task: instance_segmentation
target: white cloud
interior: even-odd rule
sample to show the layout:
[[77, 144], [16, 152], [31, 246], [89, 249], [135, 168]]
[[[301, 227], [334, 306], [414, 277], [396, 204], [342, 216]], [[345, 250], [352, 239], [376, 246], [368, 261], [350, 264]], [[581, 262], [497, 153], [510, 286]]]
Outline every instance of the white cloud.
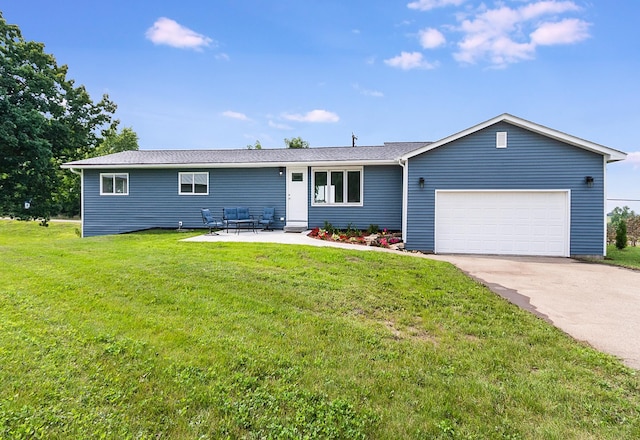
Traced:
[[463, 38], [458, 43], [458, 51], [454, 53], [454, 58], [462, 63], [473, 64], [485, 59], [496, 67], [504, 67], [509, 64], [534, 58], [537, 46], [544, 45], [574, 44], [589, 37], [589, 23], [575, 18], [559, 19], [558, 14], [579, 11], [579, 7], [572, 1], [543, 0], [527, 4], [518, 8], [513, 8], [502, 5], [493, 9], [481, 8], [475, 16], [459, 18], [460, 25], [455, 29], [463, 33]]
[[249, 121], [250, 119], [244, 114], [239, 112], [231, 111], [225, 111], [221, 114], [224, 116], [233, 119], [235, 119], [243, 121]]
[[445, 44], [446, 43], [446, 39], [442, 33], [436, 29], [432, 28], [427, 28], [419, 32], [419, 38], [421, 46], [425, 49], [431, 49], [436, 48]]
[[180, 48], [195, 49], [197, 50], [210, 45], [215, 42], [211, 38], [207, 37], [181, 25], [175, 21], [165, 17], [160, 17], [146, 32], [146, 38], [158, 45], [167, 45], [173, 47]]
[[269, 127], [281, 130], [290, 130], [294, 129], [292, 127], [285, 124], [278, 123], [274, 122], [271, 120], [269, 120], [268, 123]]
[[529, 4], [520, 8], [520, 14], [524, 20], [529, 20], [546, 15], [563, 13], [571, 11], [577, 11], [581, 9], [572, 1], [545, 0]]
[[437, 8], [441, 7], [452, 6], [459, 6], [467, 0], [418, 0], [407, 4], [408, 8], [422, 11], [426, 11]]
[[624, 163], [629, 163], [633, 165], [635, 170], [636, 169], [640, 168], [640, 152], [630, 152], [632, 153], [628, 153]]
[[384, 97], [384, 95], [381, 91], [373, 90], [362, 88], [359, 84], [355, 83], [357, 84], [353, 84], [353, 88], [361, 94], [365, 96], [376, 97]]
[[589, 34], [588, 29], [590, 24], [578, 19], [566, 19], [559, 22], [551, 23], [543, 23], [530, 35], [533, 43], [539, 45], [573, 44], [588, 38]]
[[339, 121], [339, 116], [335, 113], [320, 109], [316, 109], [308, 112], [305, 114], [283, 114], [283, 118], [289, 120], [299, 122], [326, 123], [333, 123]]
[[420, 69], [433, 69], [437, 67], [437, 63], [430, 63], [425, 60], [422, 53], [418, 52], [414, 52], [410, 53], [402, 51], [400, 55], [383, 61], [387, 64], [392, 67], [399, 68], [403, 70]]

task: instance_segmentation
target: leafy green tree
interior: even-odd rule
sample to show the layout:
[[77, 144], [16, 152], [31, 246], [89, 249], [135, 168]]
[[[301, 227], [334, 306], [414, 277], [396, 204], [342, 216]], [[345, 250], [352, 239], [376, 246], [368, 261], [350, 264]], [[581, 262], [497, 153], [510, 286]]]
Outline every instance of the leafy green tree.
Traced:
[[249, 144], [247, 145], [247, 149], [252, 149], [261, 150], [262, 148], [262, 146], [259, 140], [256, 140], [255, 144], [253, 145]]
[[119, 123], [112, 118], [117, 106], [106, 95], [97, 103], [93, 102], [83, 86], [75, 86], [74, 81], [66, 78], [67, 66], [59, 66], [54, 57], [44, 52], [44, 44], [24, 39], [18, 26], [7, 24], [0, 11], [0, 214], [23, 219], [42, 219], [45, 225], [49, 218], [62, 210], [63, 192], [69, 190], [65, 185], [67, 171], [59, 169], [62, 163], [91, 156], [91, 152], [99, 143], [104, 130], [113, 129]]
[[110, 129], [105, 135], [101, 143], [97, 146], [92, 155], [92, 157], [106, 155], [126, 151], [138, 150], [139, 149], [137, 133], [130, 127], [124, 127], [119, 134], [114, 129]]
[[627, 246], [628, 237], [627, 239], [627, 222], [623, 220], [616, 223], [616, 239], [615, 244], [616, 248], [622, 250]]
[[611, 215], [611, 220], [612, 224], [616, 225], [619, 221], [628, 219], [636, 215], [635, 214], [634, 211], [627, 206], [622, 207], [624, 208], [617, 207], [612, 210]]
[[308, 142], [304, 140], [300, 137], [290, 139], [285, 137], [284, 141], [286, 148], [299, 149], [309, 148], [309, 142]]

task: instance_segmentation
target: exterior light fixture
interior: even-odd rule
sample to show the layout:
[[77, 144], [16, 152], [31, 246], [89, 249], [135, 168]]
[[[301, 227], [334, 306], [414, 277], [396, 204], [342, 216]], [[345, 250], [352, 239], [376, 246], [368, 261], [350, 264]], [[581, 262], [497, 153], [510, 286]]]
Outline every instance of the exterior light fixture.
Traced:
[[420, 188], [423, 189], [425, 185], [425, 181], [424, 177], [420, 177], [418, 181]]
[[587, 186], [589, 187], [593, 187], [594, 181], [594, 177], [592, 176], [586, 176], [584, 181]]
[[283, 167], [279, 167], [279, 175], [282, 176], [284, 172], [285, 168]]

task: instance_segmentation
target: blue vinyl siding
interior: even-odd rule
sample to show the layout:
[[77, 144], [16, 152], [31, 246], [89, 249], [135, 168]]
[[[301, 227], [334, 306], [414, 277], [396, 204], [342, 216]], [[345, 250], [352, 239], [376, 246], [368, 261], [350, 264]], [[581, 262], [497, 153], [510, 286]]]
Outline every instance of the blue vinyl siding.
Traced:
[[[249, 208], [251, 214], [257, 218], [262, 212], [263, 207], [275, 207], [276, 219], [285, 216], [285, 190], [286, 180], [284, 176], [280, 176], [278, 168], [174, 169], [84, 170], [83, 207], [83, 236], [91, 236], [121, 233], [153, 228], [177, 228], [178, 221], [183, 221], [183, 228], [203, 228], [200, 212], [200, 208], [209, 208], [215, 216], [221, 217], [223, 207], [245, 206]], [[209, 172], [209, 195], [178, 195], [178, 173], [181, 171]], [[129, 196], [100, 196], [99, 172], [125, 172], [129, 174]], [[283, 228], [283, 223], [278, 220], [275, 224], [274, 228]]]
[[[501, 122], [410, 159], [408, 166], [408, 179], [407, 248], [413, 250], [434, 251], [434, 239], [435, 189], [510, 189], [567, 189], [571, 190], [570, 255], [603, 255], [604, 227], [604, 160], [602, 155], [590, 152], [509, 124]], [[496, 149], [496, 135], [497, 131], [507, 131], [508, 148]], [[594, 186], [590, 188], [584, 182], [587, 175], [595, 178]], [[425, 186], [422, 190], [418, 184], [419, 177], [425, 178]]]
[[376, 224], [381, 228], [386, 228], [392, 230], [400, 230], [402, 226], [402, 167], [393, 166], [365, 166], [363, 184], [363, 206], [354, 207], [346, 206], [311, 206], [311, 199], [309, 203], [309, 214], [308, 223], [310, 228], [323, 226], [325, 221], [330, 222], [336, 228], [344, 229], [350, 224], [360, 229], [366, 229], [372, 224]]

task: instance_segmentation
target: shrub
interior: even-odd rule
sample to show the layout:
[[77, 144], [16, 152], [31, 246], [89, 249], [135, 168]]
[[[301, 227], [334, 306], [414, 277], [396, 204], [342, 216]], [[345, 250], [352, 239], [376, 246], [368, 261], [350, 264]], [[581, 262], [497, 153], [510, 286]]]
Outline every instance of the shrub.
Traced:
[[617, 222], [616, 229], [616, 240], [615, 244], [616, 248], [620, 249], [624, 249], [627, 245], [627, 228], [626, 221], [622, 220]]
[[349, 237], [356, 237], [361, 235], [361, 231], [352, 223], [350, 223], [347, 225], [347, 229], [345, 234]]
[[337, 231], [336, 230], [332, 224], [326, 220], [325, 219], [323, 229], [332, 235], [333, 234]]
[[377, 234], [379, 230], [379, 226], [376, 224], [370, 224], [367, 230], [367, 233], [370, 235]]

